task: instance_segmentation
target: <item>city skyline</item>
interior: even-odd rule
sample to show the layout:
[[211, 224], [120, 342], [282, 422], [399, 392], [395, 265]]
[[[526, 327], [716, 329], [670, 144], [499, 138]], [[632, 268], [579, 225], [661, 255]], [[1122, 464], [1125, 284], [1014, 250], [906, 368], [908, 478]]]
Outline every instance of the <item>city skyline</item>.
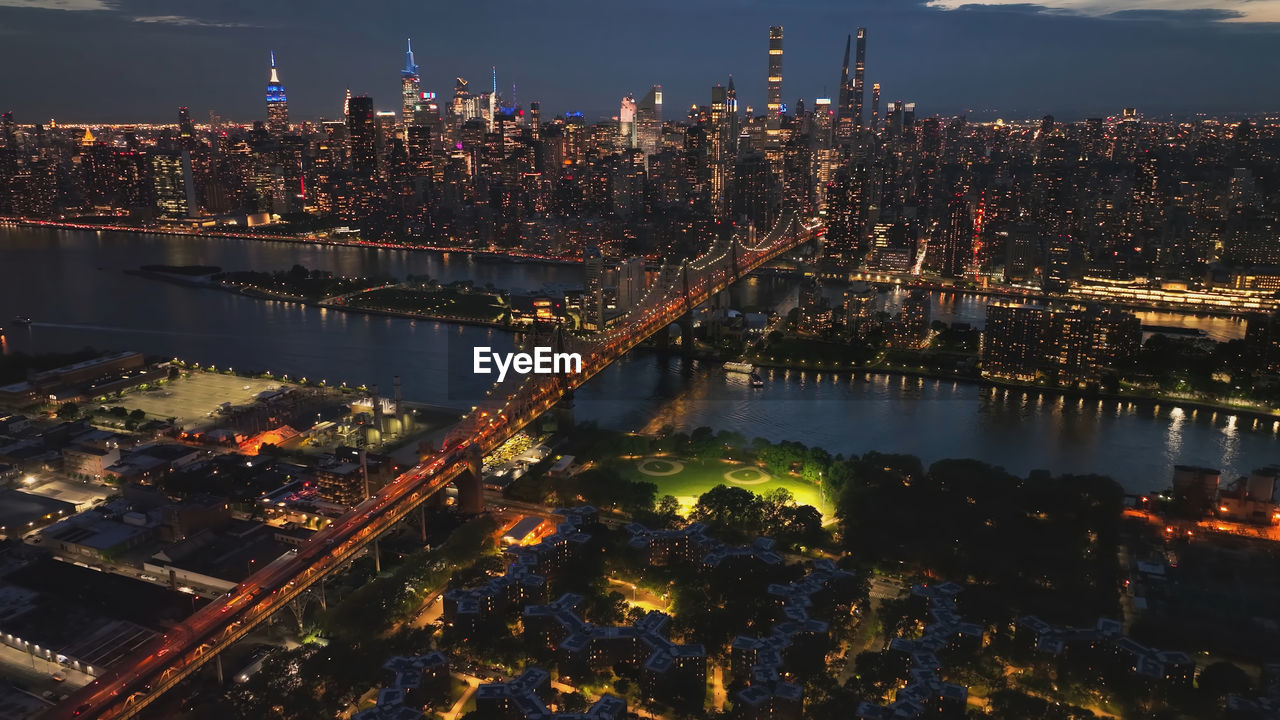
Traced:
[[[579, 109], [592, 119], [616, 116], [618, 98], [662, 84], [670, 109], [708, 103], [706, 87], [737, 77], [740, 108], [766, 106], [762, 52], [769, 24], [784, 26], [788, 42], [783, 104], [839, 97], [841, 50], [856, 27], [870, 27], [866, 66], [867, 84], [881, 84], [886, 100], [916, 101], [924, 115], [967, 113], [978, 120], [1001, 115], [1016, 119], [1052, 114], [1064, 119], [1114, 114], [1131, 105], [1150, 115], [1255, 113], [1280, 108], [1280, 95], [1266, 79], [1280, 71], [1274, 23], [1264, 22], [1273, 3], [1248, 3], [1249, 13], [1227, 23], [1225, 10], [1173, 10], [1177, 2], [1160, 3], [1164, 10], [1134, 13], [1130, 3], [1114, 2], [1115, 13], [1099, 16], [1108, 3], [1045, 2], [1053, 8], [986, 3], [981, 9], [952, 2], [915, 3], [891, 9], [821, 2], [783, 9], [748, 3], [712, 3], [680, 15], [661, 2], [647, 16], [610, 25], [608, 32], [565, 35], [565, 30], [609, 19], [574, 1], [521, 14], [522, 37], [503, 37], [493, 4], [477, 16], [462, 9], [380, 7], [354, 18], [335, 6], [330, 13], [296, 14], [281, 7], [244, 9], [241, 17], [216, 8], [200, 8], [207, 16], [145, 14], [140, 3], [0, 1], [7, 41], [0, 50], [0, 62], [28, 69], [15, 82], [5, 104], [25, 122], [167, 122], [176, 106], [190, 106], [197, 122], [213, 111], [237, 123], [262, 119], [261, 84], [267, 53], [276, 52], [281, 78], [290, 90], [291, 115], [298, 119], [338, 118], [343, 90], [373, 96], [377, 110], [397, 110], [405, 37], [414, 37], [422, 89], [446, 96], [459, 75], [482, 85], [495, 65], [504, 95], [516, 84], [522, 106], [538, 100], [548, 116]], [[599, 55], [604, 61], [564, 63], [566, 48], [580, 59]], [[80, 56], [99, 57], [93, 73], [83, 72]], [[1041, 58], [1042, 68], [1027, 73], [1028, 57]], [[633, 58], [617, 53], [616, 47], [634, 47]], [[1202, 51], [1193, 55], [1184, 50], [1191, 42]]]

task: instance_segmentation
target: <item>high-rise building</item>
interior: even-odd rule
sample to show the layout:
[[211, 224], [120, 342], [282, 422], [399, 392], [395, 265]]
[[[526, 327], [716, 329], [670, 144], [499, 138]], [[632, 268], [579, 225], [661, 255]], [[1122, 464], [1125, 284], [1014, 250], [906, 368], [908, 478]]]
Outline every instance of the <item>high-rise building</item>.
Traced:
[[1026, 381], [1044, 376], [1058, 383], [1082, 385], [1096, 383], [1106, 375], [1121, 370], [1130, 363], [1140, 347], [1142, 334], [1140, 321], [1131, 313], [1116, 309], [1103, 310], [1092, 306], [1074, 307], [1063, 310], [1049, 309], [1042, 306], [997, 302], [988, 306], [981, 356], [983, 375]]
[[537, 142], [541, 140], [540, 102], [536, 101], [530, 103], [530, 137], [533, 141]]
[[855, 70], [853, 82], [853, 101], [854, 127], [861, 129], [863, 120], [866, 42], [867, 30], [863, 27], [858, 27], [856, 33], [857, 38], [856, 49]]
[[633, 95], [628, 94], [621, 101], [619, 115], [619, 147], [625, 149], [636, 147], [636, 103]]
[[849, 66], [852, 36], [847, 36], [842, 65], [841, 77], [839, 83], [835, 137], [841, 142], [847, 142], [854, 134], [855, 123], [853, 101], [854, 92], [853, 81], [850, 75]]
[[898, 319], [894, 325], [892, 339], [894, 344], [900, 347], [917, 348], [923, 346], [928, 337], [931, 320], [931, 295], [926, 289], [913, 289], [903, 301]]
[[872, 89], [871, 125], [871, 130], [878, 130], [880, 123], [880, 101], [881, 87], [879, 83], [874, 83]]
[[195, 129], [188, 108], [184, 106], [178, 108], [178, 117], [179, 139], [181, 145], [188, 150], [192, 149], [195, 141]]
[[171, 218], [182, 218], [195, 214], [196, 204], [190, 152], [185, 150], [180, 153], [158, 153], [151, 155], [153, 186], [157, 206], [162, 215]]
[[637, 105], [636, 128], [638, 147], [642, 149], [646, 156], [656, 154], [659, 150], [661, 139], [663, 119], [662, 108], [662, 85], [654, 85]]
[[864, 282], [859, 281], [851, 284], [845, 293], [844, 314], [846, 329], [852, 336], [863, 336], [870, 330], [874, 322], [878, 294], [875, 288]]
[[987, 375], [1018, 380], [1034, 380], [1042, 362], [1044, 342], [1048, 327], [1048, 310], [1042, 306], [1001, 302], [996, 302], [987, 306], [981, 353], [982, 373]]
[[287, 99], [284, 85], [279, 78], [273, 50], [270, 55], [270, 73], [265, 95], [267, 110], [267, 128], [276, 132], [282, 132], [288, 129], [288, 116]]
[[727, 148], [730, 153], [736, 153], [738, 146], [738, 141], [740, 129], [737, 99], [733, 76], [730, 74], [725, 99], [725, 112], [727, 116]]
[[401, 122], [406, 127], [415, 122], [415, 111], [420, 99], [420, 79], [417, 66], [414, 61], [414, 57], [411, 45], [411, 39], [408, 39], [405, 57], [405, 66], [401, 73], [401, 98], [402, 102], [401, 115]]
[[727, 96], [725, 87], [718, 84], [711, 88], [711, 103], [709, 116], [710, 132], [710, 151], [709, 155], [711, 188], [711, 201], [713, 209], [718, 213], [725, 208], [728, 179], [727, 177], [731, 163], [731, 155], [728, 149]]
[[646, 267], [645, 259], [641, 257], [635, 257], [625, 260], [620, 264], [617, 291], [617, 305], [619, 310], [627, 311], [636, 306], [639, 302], [646, 288]]
[[773, 149], [780, 144], [780, 128], [782, 109], [782, 88], [783, 30], [782, 26], [771, 26], [769, 30], [766, 132], [766, 147]]
[[1038, 235], [1035, 226], [1028, 223], [1020, 223], [998, 233], [1005, 235], [1005, 281], [1011, 283], [1028, 281], [1034, 277], [1040, 252]]
[[968, 200], [963, 192], [957, 192], [950, 201], [948, 207], [948, 221], [944, 232], [942, 250], [942, 259], [940, 271], [943, 277], [956, 278], [962, 277], [970, 267], [973, 253], [973, 237], [974, 225]]
[[378, 134], [377, 123], [372, 99], [367, 96], [352, 96], [348, 104], [347, 125], [350, 147], [350, 169], [358, 176], [371, 179], [377, 172], [377, 138]]

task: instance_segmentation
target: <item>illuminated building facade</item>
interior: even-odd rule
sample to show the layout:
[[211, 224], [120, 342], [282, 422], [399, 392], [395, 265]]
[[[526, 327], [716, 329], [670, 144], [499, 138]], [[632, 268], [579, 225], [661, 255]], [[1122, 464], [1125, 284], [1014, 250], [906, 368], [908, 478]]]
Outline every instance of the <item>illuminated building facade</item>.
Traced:
[[779, 26], [771, 26], [769, 30], [768, 65], [767, 88], [766, 147], [772, 149], [777, 148], [780, 143], [780, 126], [782, 110], [782, 86], [783, 28]]
[[636, 106], [636, 134], [638, 146], [647, 155], [657, 154], [661, 140], [663, 120], [662, 103], [662, 85], [654, 85]]
[[279, 78], [273, 50], [270, 55], [270, 73], [265, 95], [267, 110], [267, 126], [269, 130], [276, 132], [285, 132], [288, 128], [288, 109], [285, 88]]
[[637, 107], [633, 95], [628, 94], [621, 100], [619, 114], [619, 148], [628, 149], [636, 147], [637, 138], [636, 131], [636, 117]]
[[407, 42], [407, 47], [405, 55], [405, 66], [401, 73], [401, 122], [406, 127], [415, 122], [415, 112], [420, 101], [420, 79], [418, 71], [418, 67], [415, 63], [410, 38]]

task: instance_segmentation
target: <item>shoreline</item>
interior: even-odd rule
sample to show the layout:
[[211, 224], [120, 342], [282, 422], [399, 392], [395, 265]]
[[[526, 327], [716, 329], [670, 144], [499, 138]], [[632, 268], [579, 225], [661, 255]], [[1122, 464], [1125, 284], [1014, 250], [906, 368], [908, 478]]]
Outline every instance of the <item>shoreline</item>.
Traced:
[[207, 289], [229, 293], [256, 300], [292, 303], [324, 309], [368, 315], [402, 318], [408, 320], [483, 327], [507, 331], [516, 334], [521, 334], [524, 329], [506, 324], [479, 319], [426, 315], [400, 311], [358, 307], [348, 305], [291, 296], [280, 296], [256, 288], [232, 286], [213, 281], [207, 276], [197, 276], [204, 279], [152, 270], [125, 269], [126, 274], [198, 289]]
[[213, 239], [251, 240], [266, 242], [279, 242], [319, 246], [431, 252], [438, 254], [463, 254], [475, 258], [520, 263], [533, 263], [555, 265], [581, 265], [583, 260], [577, 258], [536, 255], [515, 250], [501, 251], [449, 246], [416, 245], [403, 243], [332, 239], [313, 236], [277, 235], [250, 233], [217, 232], [124, 226], [100, 225], [67, 222], [43, 221], [6, 217], [0, 217], [0, 227], [39, 228], [136, 234]]
[[984, 377], [978, 377], [890, 367], [842, 367], [829, 370], [798, 365], [763, 362], [752, 362], [756, 367], [773, 370], [797, 370], [803, 372], [828, 372], [836, 375], [906, 377], [944, 381], [960, 382], [985, 388], [1035, 395], [1124, 404], [1156, 410], [1162, 405], [1195, 413], [1200, 412], [1224, 413], [1250, 420], [1280, 422], [1280, 409], [1267, 411], [1209, 401], [1071, 388], [1067, 387], [1037, 385]]

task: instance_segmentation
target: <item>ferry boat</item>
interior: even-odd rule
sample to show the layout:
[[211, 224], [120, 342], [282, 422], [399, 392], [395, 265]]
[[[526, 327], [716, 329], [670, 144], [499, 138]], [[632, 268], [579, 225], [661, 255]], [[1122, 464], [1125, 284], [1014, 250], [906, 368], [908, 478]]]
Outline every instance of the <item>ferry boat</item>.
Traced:
[[763, 379], [759, 374], [754, 371], [751, 371], [749, 376], [751, 387], [755, 388], [759, 388], [763, 387], [764, 383]]
[[729, 373], [739, 373], [746, 374], [754, 372], [754, 367], [751, 363], [737, 362], [726, 362], [723, 366], [724, 370]]

